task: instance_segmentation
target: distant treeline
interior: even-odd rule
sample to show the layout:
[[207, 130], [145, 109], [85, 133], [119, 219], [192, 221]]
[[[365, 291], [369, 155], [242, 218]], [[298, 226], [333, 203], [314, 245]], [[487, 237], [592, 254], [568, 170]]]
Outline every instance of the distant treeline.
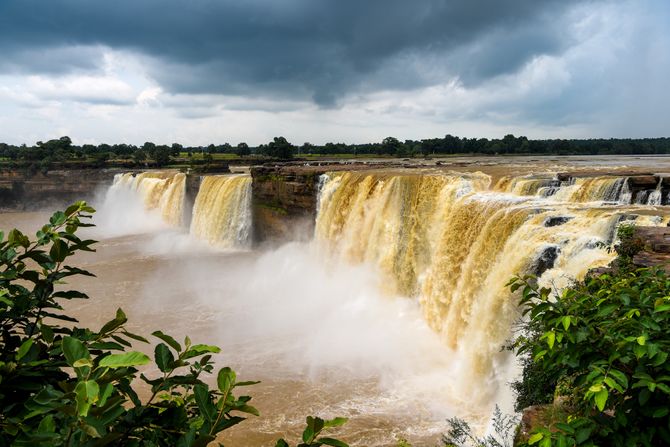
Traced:
[[412, 140], [401, 141], [391, 136], [378, 143], [351, 145], [340, 143], [328, 143], [322, 146], [317, 146], [306, 143], [299, 148], [300, 153], [337, 154], [341, 153], [404, 156], [425, 156], [433, 154], [477, 154], [492, 155], [515, 154], [556, 154], [560, 155], [601, 154], [663, 154], [670, 153], [670, 138], [622, 139], [573, 139], [529, 140], [526, 136], [516, 137], [510, 134], [501, 139], [473, 138], [461, 138], [447, 134], [444, 138], [425, 139], [420, 141]]
[[90, 163], [103, 165], [110, 160], [126, 160], [138, 163], [149, 163], [160, 166], [168, 164], [172, 160], [188, 158], [200, 153], [206, 162], [214, 154], [233, 154], [240, 157], [257, 156], [286, 159], [302, 155], [331, 155], [342, 154], [404, 157], [438, 155], [473, 154], [496, 155], [520, 154], [593, 155], [614, 154], [670, 154], [670, 138], [620, 139], [563, 139], [531, 140], [524, 136], [518, 137], [510, 134], [501, 139], [473, 138], [461, 138], [450, 135], [440, 138], [401, 141], [393, 137], [387, 137], [382, 142], [361, 144], [327, 143], [323, 145], [315, 145], [307, 142], [296, 146], [282, 137], [275, 137], [271, 142], [254, 147], [243, 142], [236, 145], [225, 144], [202, 146], [184, 146], [180, 144], [163, 145], [147, 142], [140, 146], [129, 144], [74, 145], [68, 136], [44, 142], [38, 142], [32, 146], [23, 145], [19, 146], [0, 143], [0, 158], [11, 161], [44, 164], [84, 160]]

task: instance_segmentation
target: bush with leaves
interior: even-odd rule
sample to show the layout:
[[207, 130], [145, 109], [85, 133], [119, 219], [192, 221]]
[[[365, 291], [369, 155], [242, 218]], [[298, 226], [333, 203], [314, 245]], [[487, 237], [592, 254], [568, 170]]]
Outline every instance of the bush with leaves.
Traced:
[[[84, 202], [78, 202], [62, 212], [56, 212], [32, 241], [17, 229], [8, 232], [6, 239], [0, 231], [0, 446], [204, 446], [215, 439], [218, 433], [244, 420], [244, 414], [259, 415], [246, 396], [234, 397], [234, 389], [257, 382], [238, 382], [234, 371], [227, 367], [219, 370], [216, 376], [217, 388], [212, 390], [203, 378], [213, 372], [212, 354], [220, 352], [219, 347], [192, 343], [187, 336], [182, 344], [163, 332], [157, 331], [151, 334], [160, 341], [155, 347], [153, 360], [160, 373], [153, 379], [138, 371], [138, 367], [149, 364], [152, 360], [142, 352], [132, 350], [132, 342], [149, 343], [145, 338], [125, 330], [127, 318], [119, 308], [114, 318], [97, 331], [76, 326], [77, 321], [65, 313], [59, 301], [88, 298], [84, 293], [63, 288], [67, 277], [93, 274], [65, 264], [78, 251], [92, 251], [93, 240], [81, 240], [75, 233], [81, 227], [92, 226], [85, 221], [95, 211]], [[309, 418], [304, 445], [315, 446], [323, 444], [341, 447], [346, 444], [328, 438], [317, 438], [322, 428], [341, 424], [344, 420], [325, 421]], [[151, 396], [143, 402], [133, 387], [135, 379], [143, 381]]]
[[[302, 443], [298, 444], [297, 447], [320, 447], [324, 445], [335, 447], [349, 447], [346, 443], [336, 439], [328, 437], [320, 436], [323, 430], [340, 426], [347, 422], [346, 418], [337, 417], [330, 420], [324, 420], [318, 417], [307, 416], [306, 421], [306, 427], [302, 435]], [[290, 447], [288, 443], [283, 439], [279, 439], [274, 447]]]
[[520, 355], [529, 354], [537, 368], [554, 382], [568, 380], [574, 404], [567, 419], [550, 427], [540, 427], [529, 438], [528, 445], [550, 446], [595, 445], [652, 446], [670, 444], [670, 364], [667, 360], [670, 352], [670, 278], [662, 271], [654, 269], [639, 269], [592, 277], [566, 290], [559, 296], [552, 296], [550, 289], [537, 287], [533, 277], [515, 278], [510, 284], [513, 290], [522, 289], [522, 305], [528, 318], [529, 333], [542, 334], [538, 337], [519, 337], [515, 343]]
[[618, 242], [608, 250], [616, 252], [618, 257], [616, 261], [622, 267], [632, 267], [632, 260], [635, 255], [644, 249], [644, 241], [636, 233], [636, 227], [634, 223], [621, 223], [617, 229], [617, 236]]
[[[531, 406], [549, 404], [554, 400], [557, 383], [555, 378], [551, 375], [546, 373], [541, 365], [537, 364], [530, 355], [522, 355], [517, 358], [522, 368], [521, 377], [510, 384], [515, 396], [515, 411], [520, 411]], [[526, 333], [526, 336], [530, 338], [542, 336], [540, 335]]]

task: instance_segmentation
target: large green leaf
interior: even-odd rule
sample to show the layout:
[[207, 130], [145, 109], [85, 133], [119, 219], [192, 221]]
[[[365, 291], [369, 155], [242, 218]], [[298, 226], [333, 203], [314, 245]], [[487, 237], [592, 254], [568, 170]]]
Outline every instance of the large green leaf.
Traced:
[[155, 361], [161, 372], [167, 372], [172, 369], [174, 361], [174, 357], [172, 353], [166, 344], [160, 342], [155, 348]]
[[184, 359], [195, 357], [203, 354], [210, 353], [218, 353], [222, 350], [218, 347], [213, 345], [197, 344], [190, 347], [183, 356]]
[[250, 414], [257, 416], [261, 416], [258, 410], [254, 407], [249, 405], [241, 405], [234, 408], [236, 409], [234, 410]]
[[61, 211], [57, 211], [51, 216], [50, 220], [50, 224], [53, 226], [59, 226], [66, 222], [67, 217], [65, 213]]
[[348, 420], [348, 418], [341, 417], [337, 417], [330, 420], [325, 420], [324, 422], [324, 426], [325, 428], [329, 428], [338, 427], [344, 425]]
[[116, 310], [116, 315], [114, 319], [108, 322], [100, 329], [99, 334], [105, 334], [111, 332], [120, 327], [127, 322], [127, 318], [124, 312], [120, 308]]
[[196, 402], [199, 408], [201, 413], [207, 421], [213, 422], [216, 412], [216, 408], [212, 402], [211, 402], [209, 390], [206, 385], [199, 384], [194, 387], [194, 394]]
[[65, 356], [67, 362], [70, 366], [74, 366], [74, 364], [77, 360], [84, 359], [90, 359], [90, 355], [87, 349], [81, 341], [71, 336], [65, 336], [62, 341], [62, 349]]
[[142, 352], [132, 351], [122, 354], [115, 354], [109, 355], [100, 360], [99, 365], [100, 367], [117, 368], [137, 366], [144, 365], [150, 362], [150, 358]]
[[75, 392], [77, 405], [77, 411], [80, 416], [87, 416], [91, 406], [98, 400], [99, 392], [99, 386], [96, 381], [89, 380], [87, 381], [79, 382], [75, 388]]
[[22, 359], [28, 352], [33, 344], [34, 340], [32, 339], [27, 339], [22, 343], [17, 352], [16, 356], [16, 360], [18, 361]]
[[158, 338], [162, 340], [178, 352], [181, 352], [182, 349], [180, 344], [172, 337], [166, 334], [165, 334], [161, 331], [155, 331], [151, 334]]
[[217, 379], [217, 383], [219, 390], [222, 394], [227, 395], [235, 384], [236, 376], [235, 372], [229, 367], [224, 367], [218, 372]]
[[59, 240], [54, 241], [49, 253], [52, 260], [57, 263], [63, 261], [68, 257], [69, 251], [66, 243], [62, 240], [58, 239]]

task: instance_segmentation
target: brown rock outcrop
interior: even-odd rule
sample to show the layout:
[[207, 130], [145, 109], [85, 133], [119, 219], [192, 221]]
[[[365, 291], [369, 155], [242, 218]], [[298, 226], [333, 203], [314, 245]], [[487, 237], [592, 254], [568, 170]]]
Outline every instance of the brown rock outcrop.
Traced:
[[251, 172], [253, 180], [253, 197], [252, 208], [254, 227], [254, 242], [259, 243], [294, 239], [298, 234], [309, 237], [312, 233], [316, 212], [318, 181], [319, 176], [325, 172], [327, 168], [296, 169], [296, 167], [279, 165], [273, 166], [252, 167]]
[[114, 174], [123, 171], [116, 169], [79, 169], [75, 170], [54, 170], [44, 174], [40, 172], [32, 174], [21, 170], [6, 170], [0, 171], [0, 211], [31, 211], [47, 208], [52, 209], [59, 208], [78, 200], [91, 200], [97, 191], [111, 184]]

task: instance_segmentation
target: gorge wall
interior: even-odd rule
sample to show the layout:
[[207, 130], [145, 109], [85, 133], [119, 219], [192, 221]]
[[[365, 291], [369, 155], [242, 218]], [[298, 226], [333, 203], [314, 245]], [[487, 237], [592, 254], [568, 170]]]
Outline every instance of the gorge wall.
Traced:
[[122, 171], [110, 169], [83, 169], [79, 170], [54, 170], [44, 174], [40, 172], [30, 173], [23, 170], [0, 170], [0, 211], [33, 211], [47, 208], [51, 209], [59, 208], [78, 200], [91, 200], [97, 191], [105, 189], [110, 185], [115, 174]]
[[253, 240], [257, 243], [295, 239], [300, 231], [311, 236], [315, 220], [319, 177], [327, 171], [326, 167], [310, 167], [286, 165], [255, 167], [251, 169], [252, 183]]

